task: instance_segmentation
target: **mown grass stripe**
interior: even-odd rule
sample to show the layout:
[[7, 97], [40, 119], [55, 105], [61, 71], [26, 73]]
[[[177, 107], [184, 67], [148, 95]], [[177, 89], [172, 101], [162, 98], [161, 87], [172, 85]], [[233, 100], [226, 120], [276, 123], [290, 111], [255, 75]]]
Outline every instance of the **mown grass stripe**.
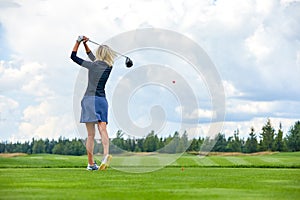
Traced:
[[265, 162], [256, 156], [246, 156], [245, 155], [244, 160], [250, 163], [251, 165], [258, 166], [266, 165], [266, 162]]
[[268, 163], [281, 163], [279, 159], [271, 157], [259, 157], [259, 160], [260, 158], [263, 162]]
[[111, 163], [111, 166], [118, 166], [123, 164], [124, 162], [125, 164], [125, 158], [127, 157], [120, 157], [122, 156], [118, 157], [113, 156]]
[[226, 159], [230, 162], [237, 165], [250, 165], [250, 163], [241, 157], [235, 157], [229, 156], [224, 158]]
[[203, 163], [201, 161], [203, 158], [199, 156], [193, 156], [192, 159], [196, 162], [194, 163], [198, 163], [195, 165], [199, 166], [203, 166]]
[[195, 159], [191, 159], [189, 156], [188, 159], [186, 159], [185, 163], [181, 166], [186, 166], [184, 165], [189, 166], [199, 166], [199, 164], [196, 160], [195, 162]]
[[210, 156], [210, 159], [216, 163], [221, 166], [230, 166], [233, 164], [225, 158], [226, 157], [220, 156]]
[[[172, 165], [170, 166], [174, 165], [172, 166], [177, 165], [181, 165], [176, 161], [178, 161], [178, 157], [180, 156], [177, 155], [162, 155], [158, 156], [158, 157], [160, 161], [160, 164], [161, 166]], [[175, 163], [174, 161], [175, 159]]]
[[210, 159], [210, 157], [202, 157], [198, 156], [199, 161], [200, 165], [205, 166], [219, 166], [217, 163]]

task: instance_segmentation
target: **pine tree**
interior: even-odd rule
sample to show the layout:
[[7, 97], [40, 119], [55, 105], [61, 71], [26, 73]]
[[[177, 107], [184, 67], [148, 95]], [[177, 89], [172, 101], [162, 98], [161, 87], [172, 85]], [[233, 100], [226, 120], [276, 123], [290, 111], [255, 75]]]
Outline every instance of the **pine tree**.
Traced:
[[187, 151], [191, 152], [192, 151], [200, 151], [200, 147], [197, 139], [195, 138], [193, 138], [191, 143]]
[[275, 138], [275, 144], [274, 144], [276, 152], [277, 151], [283, 151], [284, 149], [283, 133], [282, 128], [282, 124], [280, 123], [278, 132]]
[[225, 152], [227, 144], [227, 143], [226, 139], [225, 134], [219, 133], [218, 134], [212, 141], [214, 143], [215, 143], [212, 149], [213, 152]]
[[32, 152], [35, 154], [36, 153], [45, 153], [45, 149], [46, 147], [44, 142], [41, 138], [40, 140], [34, 142], [34, 144], [32, 148]]
[[147, 136], [144, 142], [143, 147], [146, 152], [152, 152], [156, 151], [158, 146], [159, 146], [159, 140], [157, 136], [156, 134], [155, 136], [153, 129]]
[[255, 131], [253, 127], [251, 127], [251, 133], [250, 131], [249, 136], [247, 140], [245, 145], [246, 151], [246, 153], [250, 153], [257, 152], [258, 144], [256, 136], [257, 135], [253, 132]]
[[176, 153], [177, 147], [179, 144], [180, 139], [179, 132], [175, 131], [174, 136], [173, 134], [173, 138], [170, 134], [165, 140], [165, 144], [164, 148], [163, 148], [158, 152], [165, 153]]
[[235, 132], [234, 130], [234, 135], [233, 137], [229, 137], [228, 140], [226, 148], [226, 151], [233, 152], [241, 152], [242, 148], [242, 141], [239, 137], [239, 130], [238, 128]]
[[262, 139], [261, 142], [261, 146], [260, 146], [262, 151], [272, 151], [274, 148], [274, 135], [275, 131], [271, 124], [271, 122], [269, 118], [267, 122], [262, 128], [262, 132], [261, 135]]
[[287, 142], [288, 150], [291, 151], [300, 151], [300, 121], [297, 121], [291, 129], [290, 129], [288, 134], [286, 138]]
[[181, 137], [180, 136], [179, 142], [176, 148], [176, 153], [182, 153], [186, 151], [189, 145], [187, 132], [185, 131]]
[[112, 144], [116, 146], [117, 148], [115, 149], [119, 149], [124, 150], [124, 143], [123, 134], [121, 130], [118, 130], [116, 134], [116, 139], [115, 137], [112, 141]]

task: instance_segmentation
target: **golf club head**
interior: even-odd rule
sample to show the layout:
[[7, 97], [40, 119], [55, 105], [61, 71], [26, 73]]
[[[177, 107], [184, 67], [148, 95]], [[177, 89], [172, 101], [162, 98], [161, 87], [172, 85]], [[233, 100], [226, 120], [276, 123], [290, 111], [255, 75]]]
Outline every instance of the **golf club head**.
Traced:
[[127, 68], [129, 68], [133, 66], [133, 64], [132, 60], [128, 57], [126, 57], [126, 59], [125, 63]]

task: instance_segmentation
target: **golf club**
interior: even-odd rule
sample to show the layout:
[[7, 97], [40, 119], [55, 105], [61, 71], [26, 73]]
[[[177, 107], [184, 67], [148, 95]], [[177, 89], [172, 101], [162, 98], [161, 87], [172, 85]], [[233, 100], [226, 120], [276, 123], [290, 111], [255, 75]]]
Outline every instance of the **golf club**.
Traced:
[[[128, 57], [114, 50], [111, 51], [113, 51], [117, 54], [126, 58], [125, 63], [126, 67], [130, 68], [131, 66], [132, 68], [133, 64], [132, 60]], [[99, 45], [100, 45], [100, 44], [89, 39], [88, 41], [94, 44]]]

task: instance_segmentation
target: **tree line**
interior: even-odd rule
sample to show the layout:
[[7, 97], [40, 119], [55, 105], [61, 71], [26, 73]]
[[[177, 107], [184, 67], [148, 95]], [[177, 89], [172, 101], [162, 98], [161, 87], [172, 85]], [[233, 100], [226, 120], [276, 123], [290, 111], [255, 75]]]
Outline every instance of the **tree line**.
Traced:
[[46, 139], [44, 140], [42, 139], [36, 140], [33, 138], [30, 143], [30, 141], [25, 142], [23, 143], [19, 142], [13, 143], [4, 142], [0, 143], [0, 153], [18, 153], [37, 154], [44, 153], [51, 154], [72, 155], [82, 155], [86, 154], [85, 146], [84, 145], [81, 140], [76, 138], [71, 140], [60, 137], [58, 140], [51, 139], [53, 140]]
[[[275, 130], [272, 125], [270, 120], [268, 119], [266, 123], [262, 128], [260, 132], [256, 133], [253, 127], [250, 130], [247, 138], [245, 139], [240, 137], [239, 130], [234, 131], [233, 136], [226, 138], [225, 134], [220, 133], [214, 138], [204, 138], [200, 137], [189, 140], [187, 131], [180, 136], [179, 131], [165, 138], [159, 137], [152, 131], [144, 138], [123, 137], [126, 135], [120, 130], [116, 133], [116, 137], [111, 140], [110, 153], [135, 152], [152, 152], [157, 151], [163, 153], [180, 153], [185, 151], [190, 152], [208, 151], [219, 152], [235, 152], [252, 153], [262, 151], [300, 151], [300, 121], [297, 121], [284, 136], [281, 124], [279, 125], [279, 129]], [[0, 153], [19, 153], [36, 154], [43, 153], [69, 155], [82, 155], [86, 154], [85, 141], [76, 138], [71, 140], [60, 137], [58, 140], [41, 139], [37, 140], [33, 139], [23, 143], [18, 142], [14, 143], [4, 142], [0, 143]], [[95, 153], [102, 153], [102, 145], [95, 145]], [[94, 141], [98, 144], [99, 144], [99, 141]]]

